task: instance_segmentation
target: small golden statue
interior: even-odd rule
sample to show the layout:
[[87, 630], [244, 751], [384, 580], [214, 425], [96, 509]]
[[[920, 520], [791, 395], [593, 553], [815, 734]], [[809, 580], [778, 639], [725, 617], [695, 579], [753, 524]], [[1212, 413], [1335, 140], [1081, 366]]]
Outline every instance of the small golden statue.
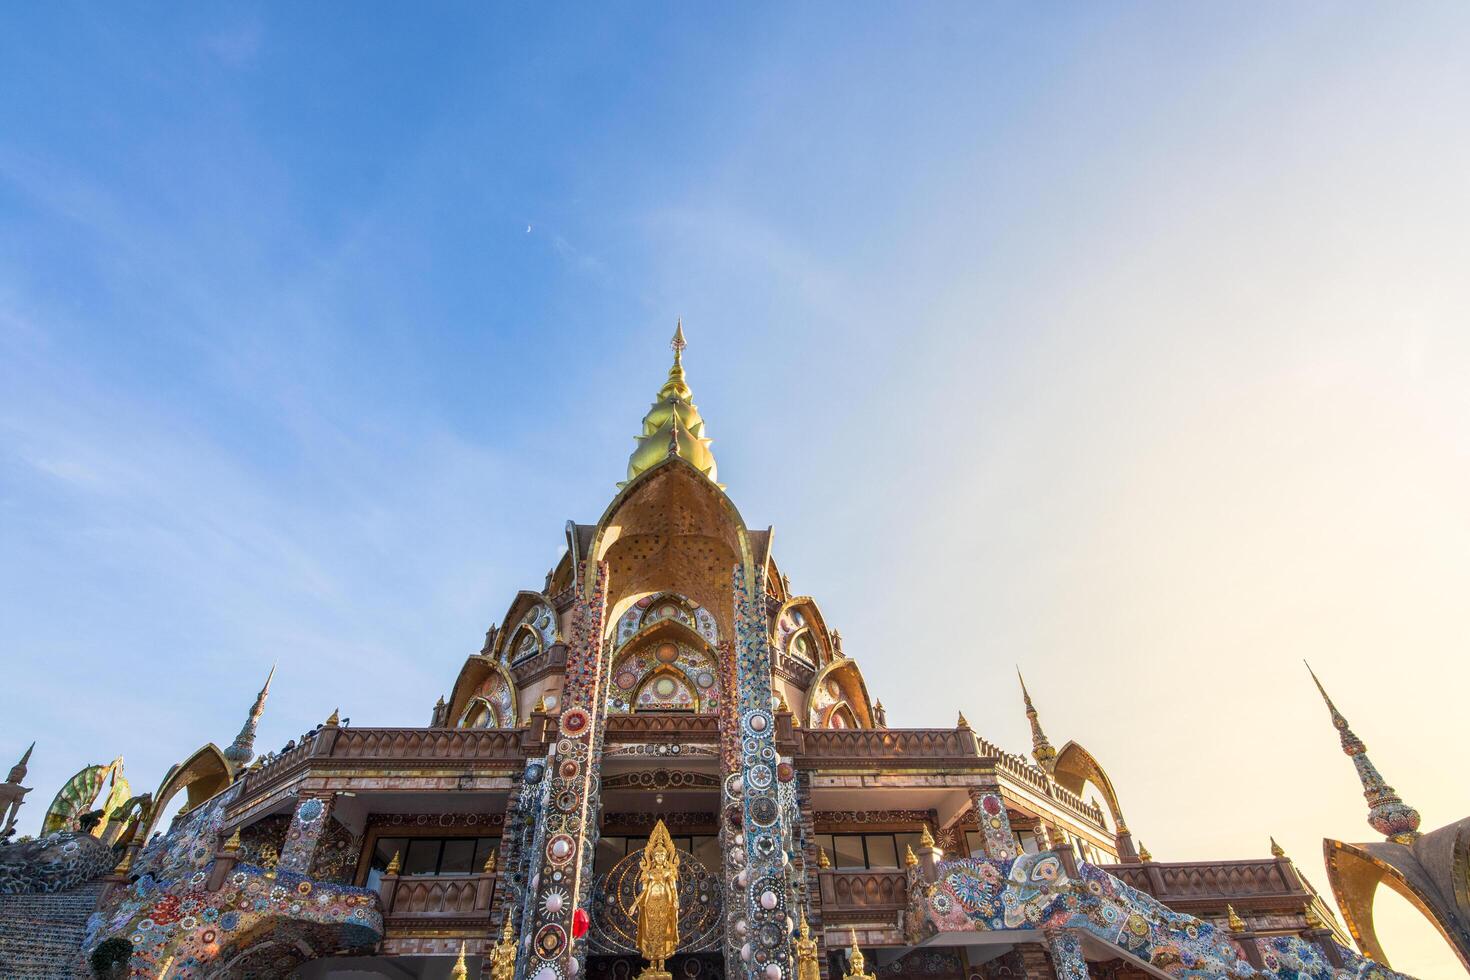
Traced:
[[511, 911], [507, 909], [501, 941], [492, 948], [489, 960], [491, 980], [510, 980], [514, 977], [516, 965], [517, 947], [514, 935], [514, 923]]
[[793, 942], [797, 969], [796, 980], [820, 980], [820, 972], [818, 958], [818, 943], [810, 937], [810, 930], [804, 911], [800, 921], [800, 936]]
[[848, 972], [844, 974], [843, 980], [878, 980], [875, 976], [865, 972], [865, 958], [858, 946], [854, 930], [850, 930], [851, 940], [851, 946], [849, 952], [849, 963]]
[[660, 819], [656, 825], [645, 848], [639, 867], [639, 891], [629, 910], [637, 914], [637, 940], [640, 952], [651, 964], [640, 975], [638, 980], [672, 980], [672, 974], [665, 970], [665, 961], [673, 955], [679, 944], [678, 922], [679, 908], [677, 881], [680, 860], [664, 822]]

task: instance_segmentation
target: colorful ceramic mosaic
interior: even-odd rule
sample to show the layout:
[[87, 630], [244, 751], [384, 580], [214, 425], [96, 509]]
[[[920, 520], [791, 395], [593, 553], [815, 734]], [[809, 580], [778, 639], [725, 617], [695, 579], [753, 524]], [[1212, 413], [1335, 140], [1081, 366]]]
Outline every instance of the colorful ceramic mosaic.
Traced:
[[543, 603], [539, 603], [525, 612], [511, 632], [504, 658], [511, 663], [518, 663], [549, 648], [557, 641], [555, 612]]
[[661, 593], [641, 598], [622, 614], [615, 630], [615, 648], [619, 650], [646, 628], [660, 622], [671, 620], [680, 622], [694, 631], [712, 646], [717, 646], [720, 640], [717, 623], [712, 613], [697, 603], [677, 593]]
[[998, 792], [986, 792], [971, 790], [971, 797], [976, 820], [982, 835], [987, 856], [996, 860], [1014, 859], [1020, 849], [1009, 822], [1007, 810]]
[[279, 866], [282, 870], [305, 874], [310, 870], [318, 848], [318, 844], [328, 825], [332, 798], [306, 797], [298, 801], [279, 859]]
[[476, 688], [459, 721], [461, 727], [484, 728], [512, 727], [515, 718], [514, 697], [510, 684], [498, 670], [493, 670]]
[[72, 831], [59, 831], [37, 839], [0, 846], [0, 894], [30, 893], [49, 893], [67, 890], [109, 871], [119, 860], [118, 854], [100, 840], [87, 833]]
[[678, 710], [713, 714], [719, 711], [721, 688], [713, 659], [703, 651], [677, 640], [657, 638], [625, 655], [614, 666], [607, 697], [607, 710], [611, 715], [650, 710]]

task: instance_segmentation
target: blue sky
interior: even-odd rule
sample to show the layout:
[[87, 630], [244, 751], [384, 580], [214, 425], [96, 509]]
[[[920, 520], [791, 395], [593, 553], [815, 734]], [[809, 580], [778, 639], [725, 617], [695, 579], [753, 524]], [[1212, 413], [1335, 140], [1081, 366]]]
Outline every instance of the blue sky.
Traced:
[[1135, 829], [1159, 857], [1258, 857], [1273, 832], [1321, 884], [1319, 838], [1365, 839], [1361, 796], [1299, 662], [1309, 656], [1389, 777], [1434, 827], [1466, 813], [1458, 710], [1470, 579], [1470, 343], [1467, 7], [1462, 5], [995, 5], [507, 6], [251, 5], [13, 7], [0, 14], [0, 615], [7, 690], [0, 765], [36, 737], [26, 831], [67, 774], [120, 752], [141, 788], [203, 741], [232, 738], [269, 663], [281, 661], [261, 746], [280, 745], [339, 706], [359, 724], [419, 724], [518, 588], [538, 585], [558, 554], [564, 520], [595, 521], [620, 480], [637, 423], [663, 376], [674, 317], [685, 318], [689, 374], [732, 496], [752, 525], [776, 524], [778, 558], [798, 589], [816, 595], [898, 725], [947, 723], [959, 707], [992, 740], [1025, 747], [1011, 665], [1022, 663], [1054, 741], [1080, 738], [1109, 765]]

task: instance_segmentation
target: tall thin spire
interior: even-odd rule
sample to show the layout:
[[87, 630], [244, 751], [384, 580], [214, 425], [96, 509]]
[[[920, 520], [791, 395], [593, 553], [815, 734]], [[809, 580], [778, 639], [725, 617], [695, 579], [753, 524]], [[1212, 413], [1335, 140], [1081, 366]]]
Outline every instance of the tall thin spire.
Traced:
[[276, 664], [273, 663], [263, 687], [259, 691], [245, 723], [232, 744], [222, 752], [228, 761], [238, 769], [249, 763], [253, 756], [253, 749], [258, 723], [263, 713]]
[[676, 455], [688, 461], [712, 481], [717, 479], [716, 464], [710, 448], [711, 440], [704, 436], [704, 423], [692, 399], [692, 392], [686, 380], [682, 363], [682, 352], [687, 346], [680, 320], [670, 344], [674, 357], [666, 379], [649, 411], [644, 418], [642, 431], [637, 438], [637, 445], [629, 460], [627, 481], [631, 481], [641, 473], [661, 462], [669, 456]]
[[33, 741], [15, 766], [11, 770], [8, 778], [8, 782], [18, 784], [25, 779], [27, 772], [28, 762], [31, 757], [34, 747], [36, 743]]
[[1025, 713], [1030, 725], [1033, 743], [1033, 756], [1038, 764], [1049, 773], [1054, 771], [1057, 753], [1047, 738], [1039, 722], [1039, 716], [1029, 695], [1021, 672], [1017, 666], [1017, 673], [1023, 694]]
[[1409, 844], [1420, 836], [1417, 829], [1421, 819], [1417, 811], [1403, 802], [1394, 789], [1386, 783], [1366, 754], [1366, 746], [1351, 729], [1346, 719], [1336, 707], [1308, 663], [1307, 669], [1329, 710], [1333, 725], [1338, 731], [1343, 752], [1352, 759], [1369, 805], [1368, 823], [1392, 842]]

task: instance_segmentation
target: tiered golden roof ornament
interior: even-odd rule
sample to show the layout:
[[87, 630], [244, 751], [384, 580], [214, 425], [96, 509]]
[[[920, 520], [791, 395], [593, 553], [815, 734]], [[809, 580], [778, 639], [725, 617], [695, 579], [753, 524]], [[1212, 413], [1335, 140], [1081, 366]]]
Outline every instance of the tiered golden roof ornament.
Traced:
[[854, 929], [850, 929], [851, 943], [849, 954], [849, 962], [848, 971], [844, 975], [843, 980], [876, 980], [876, 975], [865, 973], [865, 958], [858, 945]]
[[637, 438], [638, 445], [630, 456], [626, 484], [671, 455], [681, 456], [712, 481], [717, 479], [716, 463], [710, 447], [712, 441], [704, 435], [704, 422], [692, 400], [692, 392], [686, 381], [682, 365], [682, 350], [687, 346], [680, 321], [671, 342], [675, 357], [666, 381], [643, 421], [643, 430]]
[[1026, 716], [1030, 725], [1033, 743], [1033, 756], [1039, 766], [1048, 773], [1054, 772], [1057, 753], [1047, 738], [1039, 722], [1039, 715], [1033, 704], [1018, 666], [1017, 674], [1022, 690]]
[[1245, 922], [1237, 913], [1232, 904], [1227, 903], [1227, 924], [1230, 930], [1237, 933], [1246, 931], [1247, 926]]
[[466, 943], [462, 939], [457, 960], [452, 968], [451, 975], [451, 980], [468, 980], [468, 970], [465, 958], [466, 954]]
[[1420, 836], [1418, 828], [1421, 818], [1417, 811], [1403, 802], [1392, 786], [1386, 783], [1366, 754], [1366, 746], [1351, 730], [1347, 721], [1334, 705], [1308, 663], [1307, 668], [1329, 710], [1333, 725], [1338, 730], [1342, 749], [1353, 761], [1369, 806], [1368, 823], [1386, 837], [1388, 841], [1408, 845]]

